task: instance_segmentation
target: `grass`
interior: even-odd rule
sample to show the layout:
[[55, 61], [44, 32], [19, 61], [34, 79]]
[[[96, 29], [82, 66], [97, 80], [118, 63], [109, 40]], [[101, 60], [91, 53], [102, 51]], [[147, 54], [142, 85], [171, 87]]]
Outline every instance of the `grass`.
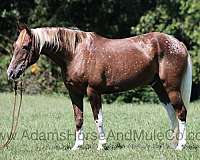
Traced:
[[[172, 159], [200, 159], [200, 124], [200, 111], [199, 102], [192, 103], [188, 109], [188, 119], [187, 134], [190, 135], [188, 142], [185, 149], [182, 152], [173, 150], [170, 146], [170, 142], [166, 137], [166, 133], [168, 129], [168, 120], [166, 112], [161, 105], [153, 105], [147, 104], [143, 105], [131, 104], [120, 104], [116, 103], [109, 105], [105, 104], [103, 105], [104, 117], [104, 123], [107, 139], [108, 142], [104, 151], [96, 151], [98, 141], [96, 138], [96, 130], [89, 103], [85, 101], [84, 106], [85, 111], [84, 116], [84, 129], [86, 133], [86, 140], [83, 148], [78, 151], [70, 151], [70, 149], [73, 145], [74, 141], [74, 121], [71, 103], [68, 99], [62, 96], [43, 96], [37, 95], [35, 96], [24, 96], [23, 105], [16, 137], [11, 143], [8, 149], [2, 150], [0, 152], [0, 159], [4, 160], [11, 159], [27, 160], [36, 159], [42, 160], [53, 159], [126, 159], [159, 159], [163, 160]], [[0, 94], [0, 141], [3, 142], [3, 137], [10, 130], [13, 94]], [[142, 137], [136, 137], [141, 133], [142, 133]], [[132, 129], [132, 137], [130, 137], [131, 133]]]

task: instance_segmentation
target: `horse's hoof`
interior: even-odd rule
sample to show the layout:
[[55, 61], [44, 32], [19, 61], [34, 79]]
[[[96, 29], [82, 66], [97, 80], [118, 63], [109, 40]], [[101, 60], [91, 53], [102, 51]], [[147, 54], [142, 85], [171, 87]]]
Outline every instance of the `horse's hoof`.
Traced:
[[79, 150], [80, 149], [82, 145], [80, 145], [80, 146], [74, 145], [72, 149], [71, 147], [71, 151]]
[[185, 147], [182, 145], [178, 145], [175, 149], [175, 150], [179, 151], [183, 151], [181, 150]]
[[104, 150], [104, 147], [101, 145], [99, 145], [97, 149], [99, 151]]
[[186, 142], [187, 141], [183, 140], [179, 142], [175, 149], [175, 150], [179, 150], [180, 151], [185, 147], [186, 143]]
[[98, 145], [97, 149], [98, 151], [103, 150], [104, 150], [104, 145], [106, 144], [106, 140], [101, 141], [103, 140], [101, 140]]
[[99, 146], [100, 144], [103, 145], [107, 143], [106, 139], [103, 139], [99, 140]]
[[79, 147], [75, 147], [71, 148], [71, 151], [79, 150], [81, 148]]

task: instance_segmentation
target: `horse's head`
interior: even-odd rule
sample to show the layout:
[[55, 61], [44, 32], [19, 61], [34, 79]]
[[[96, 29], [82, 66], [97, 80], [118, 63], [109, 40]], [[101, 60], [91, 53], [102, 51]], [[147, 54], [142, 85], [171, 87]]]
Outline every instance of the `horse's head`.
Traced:
[[30, 29], [25, 25], [20, 25], [22, 26], [18, 26], [19, 34], [19, 35], [16, 41], [14, 42], [13, 47], [13, 56], [7, 71], [8, 77], [10, 79], [14, 80], [20, 77], [20, 76], [29, 66], [33, 64], [38, 60], [39, 56], [39, 52], [36, 52], [34, 46], [34, 39]]

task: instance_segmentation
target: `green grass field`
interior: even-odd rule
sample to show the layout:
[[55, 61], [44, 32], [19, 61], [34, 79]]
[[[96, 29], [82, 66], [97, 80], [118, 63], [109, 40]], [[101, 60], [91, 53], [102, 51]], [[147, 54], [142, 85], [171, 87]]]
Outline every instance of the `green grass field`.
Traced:
[[[199, 102], [192, 103], [188, 109], [188, 117], [187, 134], [189, 139], [185, 149], [182, 152], [173, 150], [170, 146], [170, 142], [167, 137], [169, 128], [167, 115], [164, 109], [161, 105], [151, 105], [147, 104], [143, 105], [131, 104], [120, 104], [116, 103], [109, 105], [105, 104], [103, 105], [104, 117], [104, 123], [107, 139], [108, 142], [104, 151], [96, 151], [98, 141], [96, 138], [96, 130], [92, 115], [91, 109], [88, 102], [85, 101], [84, 126], [86, 140], [83, 149], [76, 151], [70, 151], [70, 149], [73, 145], [74, 141], [74, 121], [71, 103], [66, 97], [60, 96], [38, 96], [24, 96], [22, 111], [20, 117], [20, 121], [15, 139], [11, 143], [8, 149], [2, 150], [0, 152], [0, 160], [8, 160], [12, 159], [23, 160], [36, 159], [40, 160], [53, 159], [132, 159], [159, 159], [163, 160], [172, 159], [200, 159], [200, 124], [200, 111]], [[0, 141], [2, 142], [10, 128], [13, 96], [12, 94], [0, 94]]]

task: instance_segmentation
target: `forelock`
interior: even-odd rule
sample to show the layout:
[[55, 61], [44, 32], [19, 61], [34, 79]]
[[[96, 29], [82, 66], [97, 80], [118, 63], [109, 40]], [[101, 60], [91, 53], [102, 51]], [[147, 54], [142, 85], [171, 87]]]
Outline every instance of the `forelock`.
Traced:
[[27, 32], [26, 29], [23, 29], [20, 33], [17, 39], [16, 44], [18, 47], [22, 47], [23, 44], [25, 40]]

